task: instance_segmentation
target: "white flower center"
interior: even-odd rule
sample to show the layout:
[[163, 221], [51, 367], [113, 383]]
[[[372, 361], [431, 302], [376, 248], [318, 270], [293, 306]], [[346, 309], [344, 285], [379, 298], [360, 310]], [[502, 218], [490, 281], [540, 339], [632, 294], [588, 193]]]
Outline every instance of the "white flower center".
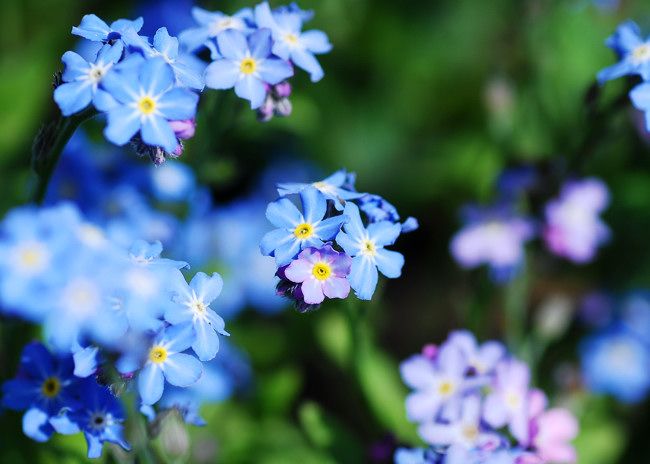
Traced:
[[650, 61], [650, 43], [645, 43], [640, 45], [634, 49], [631, 53], [632, 61], [636, 64], [641, 64]]
[[12, 253], [14, 257], [13, 261], [17, 264], [17, 269], [20, 273], [33, 275], [37, 274], [46, 270], [49, 264], [51, 258], [50, 253], [46, 246], [42, 243], [37, 241], [31, 241], [22, 243], [15, 247]]

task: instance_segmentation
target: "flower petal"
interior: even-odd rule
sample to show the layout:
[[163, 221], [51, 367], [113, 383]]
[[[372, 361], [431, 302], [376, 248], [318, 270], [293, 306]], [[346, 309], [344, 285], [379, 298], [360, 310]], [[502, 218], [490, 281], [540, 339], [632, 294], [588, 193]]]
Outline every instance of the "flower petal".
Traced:
[[370, 300], [376, 288], [378, 279], [378, 274], [377, 269], [373, 262], [367, 256], [358, 256], [353, 259], [350, 274], [348, 278], [351, 286], [355, 291], [356, 296], [360, 299], [365, 300]]
[[194, 357], [190, 355], [182, 353], [177, 353], [168, 357], [164, 364], [163, 370], [166, 380], [172, 385], [180, 387], [187, 387], [197, 382], [201, 376], [203, 370], [201, 362]]
[[383, 249], [377, 249], [375, 257], [375, 262], [379, 271], [385, 276], [389, 278], [396, 278], [400, 277], [402, 268], [404, 264], [404, 258], [402, 254], [394, 251]]
[[140, 372], [138, 376], [138, 391], [143, 403], [147, 405], [151, 405], [157, 402], [162, 396], [164, 388], [164, 379], [162, 371], [160, 368], [152, 363], [148, 363]]

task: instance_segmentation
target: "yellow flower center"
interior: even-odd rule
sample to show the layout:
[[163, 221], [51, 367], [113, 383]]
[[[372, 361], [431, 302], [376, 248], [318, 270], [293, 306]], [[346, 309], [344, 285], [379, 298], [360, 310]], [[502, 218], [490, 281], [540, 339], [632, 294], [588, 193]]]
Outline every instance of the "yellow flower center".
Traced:
[[50, 398], [57, 396], [61, 389], [61, 384], [58, 378], [54, 377], [48, 377], [42, 385], [41, 390], [42, 393], [45, 397]]
[[150, 361], [157, 364], [164, 363], [168, 356], [167, 350], [164, 347], [160, 346], [155, 346], [150, 350], [149, 357]]
[[521, 403], [521, 399], [519, 395], [515, 393], [508, 393], [505, 398], [506, 402], [507, 405], [514, 409], [519, 407]]
[[369, 255], [375, 255], [376, 253], [376, 247], [374, 243], [370, 240], [366, 240], [363, 242], [362, 251], [363, 253]]
[[444, 396], [448, 396], [448, 395], [452, 394], [455, 388], [453, 383], [449, 381], [444, 381], [439, 385], [438, 389], [439, 393]]
[[256, 61], [252, 58], [244, 58], [240, 63], [240, 69], [241, 73], [248, 75], [252, 74], [256, 71], [257, 65]]
[[637, 63], [641, 63], [650, 60], [650, 44], [645, 43], [637, 47], [632, 51], [632, 55], [633, 61]]
[[37, 250], [33, 249], [27, 249], [23, 250], [20, 256], [21, 261], [24, 267], [29, 268], [33, 268], [38, 267], [41, 262], [42, 257], [41, 253]]
[[312, 271], [315, 278], [322, 281], [327, 280], [330, 276], [332, 272], [331, 268], [328, 264], [321, 262], [314, 264]]
[[294, 234], [298, 239], [303, 240], [309, 238], [313, 233], [313, 229], [312, 225], [307, 223], [302, 223], [304, 224], [300, 224], [294, 229]]
[[462, 427], [462, 429], [461, 433], [468, 441], [473, 442], [477, 439], [478, 435], [478, 430], [476, 426], [472, 425], [466, 425]]
[[205, 304], [203, 302], [199, 301], [195, 301], [192, 305], [192, 308], [195, 313], [200, 314], [204, 313], [206, 310], [207, 309]]
[[290, 33], [285, 35], [285, 41], [292, 45], [294, 45], [298, 43], [298, 37], [294, 34]]
[[138, 104], [138, 108], [140, 112], [146, 115], [150, 115], [155, 111], [156, 107], [156, 102], [152, 98], [148, 96], [144, 96], [139, 100]]

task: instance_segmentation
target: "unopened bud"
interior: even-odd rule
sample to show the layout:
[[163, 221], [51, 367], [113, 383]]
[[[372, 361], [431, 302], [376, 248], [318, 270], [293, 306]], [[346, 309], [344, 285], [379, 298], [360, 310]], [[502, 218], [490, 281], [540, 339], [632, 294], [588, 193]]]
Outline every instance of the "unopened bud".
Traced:
[[196, 123], [194, 119], [189, 119], [187, 120], [181, 120], [169, 121], [169, 124], [174, 132], [177, 138], [182, 140], [186, 140], [192, 138], [195, 134], [196, 127]]

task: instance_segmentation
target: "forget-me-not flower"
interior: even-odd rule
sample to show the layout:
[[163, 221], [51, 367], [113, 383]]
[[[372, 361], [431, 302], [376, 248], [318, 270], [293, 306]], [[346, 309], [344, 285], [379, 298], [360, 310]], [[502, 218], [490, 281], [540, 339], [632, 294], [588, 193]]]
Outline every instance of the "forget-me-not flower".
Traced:
[[13, 379], [5, 382], [2, 386], [2, 406], [8, 409], [19, 411], [26, 410], [23, 420], [23, 430], [26, 435], [37, 441], [46, 441], [54, 431], [49, 422], [51, 418], [56, 416], [64, 408], [76, 407], [78, 402], [77, 397], [77, 390], [79, 379], [73, 375], [73, 362], [71, 356], [55, 357], [42, 344], [34, 342], [25, 346], [21, 355], [18, 375]]
[[650, 79], [650, 40], [642, 38], [639, 26], [634, 21], [626, 21], [618, 27], [614, 34], [607, 39], [606, 44], [609, 47], [619, 56], [620, 60], [617, 64], [611, 66], [601, 71], [598, 75], [598, 79], [600, 83], [627, 75], [639, 75], [645, 80]]
[[316, 189], [311, 187], [304, 190], [300, 193], [303, 210], [302, 214], [288, 198], [282, 198], [269, 204], [266, 211], [266, 217], [277, 228], [264, 236], [260, 245], [260, 249], [263, 255], [275, 257], [278, 267], [289, 263], [300, 251], [308, 247], [320, 248], [324, 241], [332, 239], [340, 231], [341, 225], [348, 219], [345, 214], [323, 219], [327, 212], [327, 199]]
[[90, 14], [83, 17], [81, 23], [77, 26], [72, 28], [72, 34], [79, 36], [92, 41], [101, 42], [111, 42], [122, 39], [122, 34], [126, 31], [131, 29], [138, 33], [143, 25], [143, 18], [138, 18], [135, 20], [120, 19], [113, 22], [109, 25], [94, 14]]
[[223, 281], [220, 275], [215, 272], [211, 277], [202, 272], [197, 273], [188, 285], [181, 271], [175, 271], [170, 288], [173, 294], [172, 299], [174, 303], [165, 313], [165, 319], [173, 325], [191, 323], [195, 332], [195, 339], [192, 344], [192, 348], [201, 361], [209, 361], [215, 357], [219, 349], [219, 335], [229, 335], [225, 330], [225, 322], [209, 305], [220, 295], [223, 285]]
[[96, 380], [91, 378], [80, 383], [81, 401], [79, 406], [50, 420], [51, 424], [58, 433], [65, 434], [75, 434], [83, 431], [88, 447], [88, 458], [94, 459], [101, 456], [104, 442], [114, 443], [129, 451], [130, 446], [123, 437], [123, 422], [125, 417], [121, 402], [113, 395], [108, 387], [97, 384]]
[[401, 232], [400, 225], [385, 221], [370, 224], [367, 228], [363, 225], [358, 208], [353, 202], [347, 202], [344, 213], [348, 216], [348, 222], [343, 226], [344, 230], [337, 235], [336, 241], [352, 259], [352, 266], [348, 279], [358, 298], [365, 300], [371, 299], [376, 287], [378, 279], [378, 270], [385, 276], [389, 278], [396, 278], [400, 276], [404, 261], [403, 255], [397, 252], [385, 249], [384, 247], [394, 244]]
[[234, 87], [236, 95], [250, 101], [252, 109], [257, 109], [263, 104], [267, 93], [267, 85], [275, 85], [292, 76], [294, 71], [289, 63], [272, 55], [271, 49], [272, 45], [271, 32], [267, 29], [260, 29], [252, 34], [247, 38], [241, 31], [231, 29], [220, 33], [217, 37], [217, 42], [220, 52], [223, 57], [212, 62], [206, 69], [205, 76], [206, 86], [215, 89], [229, 89]]
[[99, 86], [105, 76], [120, 59], [122, 55], [124, 47], [120, 41], [112, 45], [106, 44], [100, 50], [94, 62], [89, 62], [73, 51], [68, 51], [63, 55], [62, 60], [65, 65], [65, 69], [62, 75], [63, 83], [54, 90], [54, 98], [64, 116], [69, 116], [80, 111], [88, 106], [97, 92], [102, 92]]
[[108, 124], [104, 132], [107, 139], [118, 145], [124, 145], [139, 132], [144, 142], [149, 145], [162, 147], [166, 152], [172, 152], [178, 147], [178, 141], [168, 121], [188, 119], [195, 117], [198, 96], [187, 88], [174, 87], [175, 79], [173, 68], [162, 58], [156, 57], [144, 61], [138, 66], [130, 66], [118, 72], [111, 73], [104, 78], [103, 86], [116, 102], [108, 110]]
[[284, 196], [292, 194], [297, 194], [311, 186], [319, 190], [328, 200], [332, 200], [334, 205], [337, 210], [342, 211], [346, 200], [355, 199], [365, 195], [355, 191], [354, 186], [356, 175], [342, 169], [321, 181], [310, 183], [281, 183], [277, 185], [277, 191], [280, 196]]
[[184, 324], [166, 328], [157, 335], [149, 348], [145, 365], [138, 374], [138, 391], [144, 405], [151, 405], [157, 402], [163, 394], [165, 381], [175, 386], [186, 387], [196, 383], [202, 374], [202, 365], [200, 361], [190, 354], [182, 353], [193, 344], [195, 337], [194, 330], [191, 324]]
[[215, 59], [219, 57], [218, 51], [215, 45], [214, 39], [222, 32], [232, 29], [244, 32], [253, 31], [251, 25], [254, 19], [252, 9], [245, 8], [230, 16], [218, 11], [212, 12], [195, 6], [192, 10], [192, 15], [198, 26], [185, 30], [179, 34], [179, 38], [180, 42], [188, 51], [192, 52], [204, 46], [209, 48], [213, 54], [212, 58]]
[[272, 11], [267, 1], [255, 7], [255, 19], [259, 28], [268, 28], [272, 31], [274, 40], [273, 53], [283, 59], [288, 60], [309, 73], [312, 81], [316, 82], [322, 79], [324, 75], [323, 69], [314, 55], [328, 53], [333, 48], [324, 32], [316, 30], [302, 32], [304, 18], [301, 13], [290, 9], [284, 9]]

